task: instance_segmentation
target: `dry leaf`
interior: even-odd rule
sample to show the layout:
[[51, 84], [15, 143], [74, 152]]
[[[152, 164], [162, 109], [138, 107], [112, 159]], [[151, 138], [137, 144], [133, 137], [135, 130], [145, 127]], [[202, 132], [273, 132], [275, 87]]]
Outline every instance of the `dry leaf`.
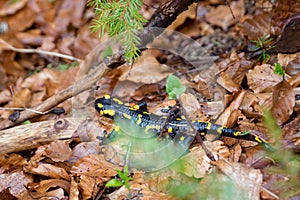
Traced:
[[227, 31], [229, 26], [231, 26], [235, 21], [230, 10], [230, 9], [231, 8], [234, 15], [236, 19], [239, 19], [244, 16], [245, 10], [244, 5], [244, 1], [242, 0], [238, 0], [240, 1], [234, 1], [230, 3], [230, 7], [230, 8], [227, 5], [220, 5], [215, 9], [207, 13], [205, 17], [208, 22], [212, 24], [216, 25], [220, 27], [225, 31]]
[[256, 94], [251, 92], [247, 92], [244, 98], [242, 104], [241, 102], [240, 108], [246, 116], [253, 117], [257, 117], [262, 115], [262, 108], [263, 106], [271, 108], [272, 104], [272, 93], [258, 93]]
[[170, 74], [173, 74], [168, 66], [164, 64], [160, 64], [150, 51], [144, 51], [141, 57], [138, 58], [134, 63], [132, 68], [129, 72], [129, 74], [127, 73], [123, 74], [120, 78], [121, 81], [126, 80], [128, 80], [136, 83], [140, 83], [147, 84], [156, 83], [164, 79]]
[[287, 81], [283, 80], [274, 87], [273, 96], [273, 106], [271, 110], [272, 114], [277, 120], [277, 121], [280, 125], [287, 121], [292, 113], [295, 105], [295, 97], [293, 89]]
[[0, 4], [0, 16], [5, 16], [15, 14], [16, 12], [24, 7], [28, 1], [29, 0], [19, 0], [19, 1], [12, 3], [8, 1], [1, 1]]
[[247, 36], [249, 40], [255, 40], [262, 37], [268, 33], [269, 33], [272, 16], [269, 12], [261, 12], [259, 13], [254, 15], [247, 19], [242, 23], [243, 25], [241, 30], [244, 35]]
[[58, 187], [63, 189], [67, 192], [69, 192], [70, 188], [70, 184], [69, 181], [62, 180], [60, 179], [47, 179], [49, 180], [44, 180], [40, 181], [38, 186], [35, 187], [35, 190], [40, 193], [46, 193], [50, 188], [54, 188]]
[[235, 83], [231, 77], [226, 73], [222, 72], [220, 76], [220, 77], [217, 78], [217, 83], [219, 84], [224, 88], [231, 93], [234, 93], [239, 91], [239, 85]]
[[0, 174], [0, 192], [1, 192], [6, 189], [10, 189], [9, 190], [11, 194], [19, 199], [23, 199], [27, 194], [27, 190], [26, 186], [32, 181], [29, 178], [22, 173], [20, 172], [15, 172], [11, 174]]
[[100, 154], [102, 151], [102, 147], [99, 145], [100, 141], [95, 141], [93, 142], [82, 142], [74, 147], [72, 151], [73, 151], [72, 156], [68, 161], [69, 162], [75, 162], [79, 159], [89, 155], [92, 154]]
[[231, 114], [234, 112], [238, 110], [245, 96], [246, 92], [245, 90], [242, 90], [237, 96], [230, 104], [220, 116], [216, 122], [216, 124], [220, 124], [228, 127], [232, 127], [237, 120], [237, 116], [239, 115]]
[[295, 152], [300, 152], [300, 116], [298, 113], [298, 117], [297, 115], [294, 120], [285, 125], [283, 129], [283, 144], [285, 148], [291, 149]]
[[[208, 158], [204, 150], [199, 146], [197, 146], [190, 149], [191, 152], [181, 158], [178, 162], [182, 163], [179, 169], [179, 171], [189, 177], [199, 178], [203, 178], [206, 174], [210, 173], [213, 169], [212, 165], [210, 163], [211, 160]], [[205, 142], [206, 147], [210, 150], [212, 154], [216, 157], [220, 156], [219, 153], [222, 152], [221, 157], [226, 156], [228, 156], [229, 151], [227, 147], [223, 146], [223, 142], [221, 141], [216, 141], [212, 142], [206, 141]]]
[[66, 141], [59, 140], [51, 142], [49, 145], [46, 145], [46, 150], [45, 148], [46, 156], [52, 159], [53, 161], [58, 162], [63, 162], [70, 159], [72, 155], [72, 152], [70, 147], [69, 146], [69, 141]]
[[224, 160], [220, 160], [216, 161], [216, 166], [225, 174], [232, 180], [238, 191], [241, 191], [243, 195], [244, 193], [246, 199], [259, 200], [260, 198], [260, 192], [262, 185], [263, 180], [262, 173], [258, 170], [250, 168], [245, 165], [238, 163], [230, 163]]
[[76, 161], [72, 167], [71, 172], [71, 173], [81, 175], [96, 176], [104, 178], [105, 177], [112, 177], [116, 175], [115, 166], [105, 160], [103, 155], [88, 155]]
[[260, 65], [256, 66], [252, 71], [251, 69], [247, 75], [246, 74], [248, 83], [250, 89], [256, 93], [264, 92], [268, 92], [272, 91], [273, 86], [274, 86], [282, 80], [282, 78], [280, 75], [276, 74], [274, 74], [274, 67], [268, 64], [262, 64], [264, 65]]
[[67, 172], [63, 168], [59, 167], [49, 164], [38, 163], [40, 164], [36, 167], [31, 166], [29, 165], [24, 167], [24, 171], [25, 171], [28, 173], [36, 174], [46, 176], [53, 178], [58, 178], [56, 179], [62, 178], [66, 180], [70, 180], [70, 178]]

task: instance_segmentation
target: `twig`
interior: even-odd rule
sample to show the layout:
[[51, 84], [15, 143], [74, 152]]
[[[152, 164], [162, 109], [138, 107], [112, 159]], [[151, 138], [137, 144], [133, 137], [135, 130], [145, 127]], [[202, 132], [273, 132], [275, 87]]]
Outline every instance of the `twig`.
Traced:
[[55, 52], [51, 52], [43, 50], [37, 49], [32, 49], [16, 48], [14, 47], [2, 39], [0, 39], [0, 43], [4, 44], [6, 47], [13, 51], [21, 53], [35, 53], [47, 55], [63, 58], [80, 62], [80, 59], [76, 58], [72, 56], [67, 55]]
[[[183, 115], [186, 119], [186, 121], [188, 124], [192, 129], [195, 136], [196, 140], [201, 146], [205, 152], [207, 156], [210, 160], [215, 162], [217, 160], [214, 157], [214, 156], [209, 150], [204, 143], [200, 135], [199, 134], [199, 133], [195, 128], [188, 116], [186, 111], [184, 107], [182, 106], [182, 113]], [[178, 97], [179, 104], [182, 105], [183, 105], [182, 101]]]
[[83, 78], [77, 81], [72, 85], [65, 89], [59, 92], [53, 96], [49, 98], [42, 103], [30, 109], [33, 110], [38, 111], [36, 112], [32, 112], [28, 110], [21, 112], [20, 117], [15, 121], [17, 122], [13, 122], [7, 119], [1, 122], [0, 123], [0, 130], [7, 128], [25, 121], [31, 118], [35, 117], [39, 115], [38, 112], [44, 112], [54, 107], [67, 99], [80, 93], [90, 88], [100, 79], [103, 74], [108, 68], [103, 62], [102, 64], [90, 73]]

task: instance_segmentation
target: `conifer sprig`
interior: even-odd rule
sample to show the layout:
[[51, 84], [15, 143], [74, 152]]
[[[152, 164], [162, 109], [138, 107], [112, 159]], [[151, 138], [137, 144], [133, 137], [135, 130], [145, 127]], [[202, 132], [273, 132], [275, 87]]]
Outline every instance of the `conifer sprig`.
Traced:
[[140, 40], [138, 36], [138, 32], [143, 29], [142, 23], [147, 22], [142, 15], [138, 13], [139, 10], [142, 5], [142, 0], [89, 0], [89, 5], [95, 6], [95, 11], [97, 18], [91, 28], [95, 32], [99, 32], [99, 36], [104, 36], [105, 32], [112, 38], [120, 42], [120, 44], [124, 46], [125, 52], [125, 57], [128, 62], [132, 62], [139, 54], [139, 48], [137, 47], [140, 43]]

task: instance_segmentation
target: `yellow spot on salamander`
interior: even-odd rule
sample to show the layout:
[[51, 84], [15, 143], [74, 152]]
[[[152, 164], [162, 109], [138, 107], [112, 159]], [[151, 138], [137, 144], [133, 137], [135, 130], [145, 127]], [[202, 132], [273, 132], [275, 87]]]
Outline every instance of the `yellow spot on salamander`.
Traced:
[[103, 108], [103, 104], [101, 103], [99, 103], [97, 104], [98, 108]]
[[234, 133], [234, 136], [238, 136], [242, 133], [239, 131], [238, 131]]
[[136, 110], [140, 109], [140, 106], [139, 105], [135, 105], [132, 107]]
[[128, 119], [131, 119], [131, 116], [125, 113], [123, 113], [123, 116]]
[[217, 131], [219, 134], [222, 134], [222, 130], [226, 127], [222, 126], [218, 128]]
[[105, 100], [106, 99], [110, 99], [111, 98], [110, 95], [106, 95], [108, 94], [104, 95]]
[[259, 142], [257, 143], [262, 143], [262, 140], [257, 136], [255, 136], [255, 141]]
[[185, 116], [181, 115], [181, 119], [186, 119]]
[[142, 115], [140, 114], [138, 114], [138, 118], [136, 122], [136, 124], [139, 124], [137, 125], [141, 124], [142, 120]]
[[173, 132], [173, 128], [171, 127], [168, 128], [168, 133], [172, 133]]
[[200, 135], [205, 136], [205, 133], [203, 132], [201, 132]]
[[183, 120], [180, 118], [176, 118], [177, 121]]
[[105, 115], [104, 114], [103, 110], [100, 110], [99, 114], [101, 115]]
[[211, 129], [211, 124], [212, 123], [208, 122], [207, 123], [206, 129], [209, 130]]
[[122, 104], [124, 103], [120, 100], [116, 98], [113, 98], [113, 101], [116, 102], [116, 103], [121, 105]]
[[115, 115], [115, 111], [113, 110], [104, 110], [103, 113], [106, 114], [110, 116], [114, 116]]
[[149, 130], [154, 129], [159, 130], [161, 128], [160, 125], [148, 125], [145, 129], [145, 133], [148, 134], [149, 132]]
[[150, 113], [145, 111], [143, 111], [143, 114], [150, 115]]
[[181, 136], [180, 139], [182, 141], [186, 138], [183, 136]]
[[114, 130], [117, 132], [121, 131], [120, 130], [120, 126], [115, 126]]

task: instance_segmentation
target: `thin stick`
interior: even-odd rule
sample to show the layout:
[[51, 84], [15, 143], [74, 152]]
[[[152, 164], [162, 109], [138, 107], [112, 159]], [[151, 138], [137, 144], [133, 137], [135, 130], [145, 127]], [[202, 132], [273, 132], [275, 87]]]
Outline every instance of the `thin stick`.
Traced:
[[32, 118], [37, 116], [39, 115], [38, 111], [42, 113], [54, 107], [67, 99], [80, 93], [90, 88], [100, 79], [103, 74], [108, 68], [103, 62], [102, 64], [90, 73], [83, 78], [75, 82], [74, 84], [52, 96], [47, 99], [42, 103], [32, 108], [29, 109], [34, 110], [37, 112], [33, 112], [28, 110], [24, 110], [24, 111], [20, 113], [20, 117], [14, 122], [11, 121], [7, 119], [3, 121], [0, 122], [0, 130], [8, 128]]
[[2, 39], [0, 39], [0, 43], [4, 44], [6, 47], [13, 51], [21, 53], [35, 53], [47, 55], [63, 58], [80, 62], [80, 59], [76, 58], [72, 56], [67, 55], [55, 52], [51, 52], [43, 50], [37, 49], [32, 49], [16, 48], [14, 47]]

